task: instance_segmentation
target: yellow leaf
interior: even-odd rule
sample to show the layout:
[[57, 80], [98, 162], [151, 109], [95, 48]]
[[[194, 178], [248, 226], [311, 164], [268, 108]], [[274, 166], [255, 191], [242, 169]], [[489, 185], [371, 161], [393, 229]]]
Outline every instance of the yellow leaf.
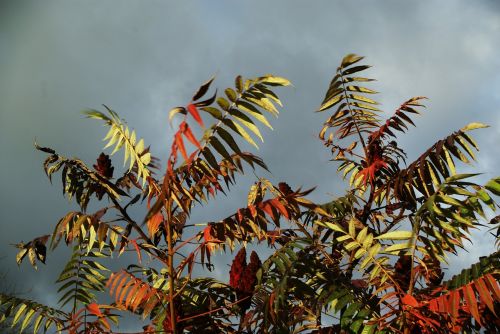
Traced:
[[460, 130], [464, 132], [472, 130], [481, 128], [485, 128], [489, 127], [488, 125], [481, 123], [477, 122], [473, 122], [471, 123], [470, 123], [464, 127], [460, 129]]

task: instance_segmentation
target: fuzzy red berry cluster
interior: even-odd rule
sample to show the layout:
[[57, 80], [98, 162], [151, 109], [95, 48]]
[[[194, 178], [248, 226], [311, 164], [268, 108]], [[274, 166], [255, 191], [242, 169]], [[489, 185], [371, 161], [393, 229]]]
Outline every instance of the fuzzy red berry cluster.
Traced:
[[102, 176], [108, 179], [113, 177], [114, 167], [112, 167], [111, 161], [108, 155], [101, 153], [98, 158], [97, 160], [97, 164], [93, 165], [94, 169]]
[[403, 291], [408, 291], [411, 275], [412, 260], [411, 256], [405, 255], [401, 255], [398, 260], [394, 265], [395, 277], [396, 280], [400, 285]]
[[251, 297], [253, 294], [257, 281], [256, 275], [262, 264], [256, 252], [252, 251], [248, 265], [246, 261], [246, 249], [242, 248], [235, 257], [231, 266], [230, 273], [230, 286], [235, 289], [238, 300], [245, 299], [239, 303], [243, 315], [251, 304]]
[[[113, 177], [114, 168], [112, 165], [111, 160], [107, 154], [101, 153], [98, 158], [97, 160], [97, 164], [93, 165], [94, 169], [98, 172], [98, 174], [107, 179], [109, 179]], [[95, 190], [96, 196], [97, 196], [99, 200], [101, 200], [105, 193], [105, 189], [100, 186], [97, 186]]]

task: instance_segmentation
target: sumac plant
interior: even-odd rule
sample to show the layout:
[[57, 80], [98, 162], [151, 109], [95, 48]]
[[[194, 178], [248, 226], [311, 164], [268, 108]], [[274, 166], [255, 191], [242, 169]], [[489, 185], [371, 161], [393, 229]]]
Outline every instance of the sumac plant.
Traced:
[[[473, 162], [478, 147], [469, 133], [486, 125], [472, 123], [438, 141], [413, 161], [408, 161], [405, 151], [398, 144], [398, 137], [414, 125], [412, 118], [422, 112], [425, 97], [414, 97], [401, 104], [390, 118], [383, 119], [368, 78], [361, 74], [370, 66], [361, 65], [362, 56], [348, 55], [342, 60], [317, 111], [329, 114], [318, 136], [338, 164], [337, 171], [349, 182], [345, 195], [328, 202], [316, 204], [305, 197], [312, 191], [293, 188], [285, 182], [274, 185], [266, 178], [258, 178], [249, 190], [247, 202], [229, 216], [201, 222], [191, 220], [192, 210], [212, 200], [220, 193], [227, 194], [243, 171], [268, 168], [258, 156], [240, 149], [242, 140], [256, 147], [256, 140], [262, 138], [259, 126], [271, 127], [268, 116], [277, 116], [281, 103], [274, 88], [291, 84], [286, 79], [270, 75], [250, 79], [236, 78], [234, 87], [225, 89], [223, 94], [209, 94], [213, 79], [203, 84], [186, 105], [172, 109], [168, 118], [175, 124], [171, 149], [163, 170], [142, 139], [110, 108], [85, 111], [86, 115], [103, 123], [109, 130], [104, 139], [111, 153], [100, 153], [92, 168], [80, 159], [65, 157], [51, 148], [35, 146], [47, 155], [43, 168], [50, 179], [57, 173], [61, 175], [64, 195], [78, 203], [79, 211], [70, 211], [57, 222], [52, 233], [18, 245], [17, 263], [27, 258], [35, 268], [39, 261], [45, 263], [47, 249], [52, 250], [63, 242], [73, 252], [57, 281], [61, 304], [56, 308], [10, 295], [0, 294], [1, 321], [7, 320], [22, 331], [72, 333], [118, 333], [115, 329], [122, 314], [130, 313], [143, 317], [143, 333], [457, 333], [489, 330], [493, 332], [499, 328], [500, 296], [498, 251], [485, 257], [445, 282], [443, 268], [449, 255], [465, 247], [470, 231], [487, 223], [487, 218], [499, 208], [493, 197], [500, 195], [500, 178], [496, 177], [481, 185], [473, 181], [477, 174], [456, 174], [456, 164]], [[206, 276], [213, 268], [212, 258], [222, 252], [235, 253], [225, 281]], [[126, 268], [113, 272], [105, 266], [103, 260], [121, 255], [126, 250], [135, 254]], [[271, 255], [263, 260], [253, 251], [247, 259], [246, 245], [253, 243], [268, 248]], [[126, 170], [116, 171], [109, 156], [123, 150]], [[134, 206], [143, 212], [143, 220], [132, 219], [129, 209]], [[499, 216], [490, 220], [492, 230], [499, 227]], [[88, 212], [90, 201], [99, 210]], [[111, 298], [102, 300], [103, 292], [108, 292]]]

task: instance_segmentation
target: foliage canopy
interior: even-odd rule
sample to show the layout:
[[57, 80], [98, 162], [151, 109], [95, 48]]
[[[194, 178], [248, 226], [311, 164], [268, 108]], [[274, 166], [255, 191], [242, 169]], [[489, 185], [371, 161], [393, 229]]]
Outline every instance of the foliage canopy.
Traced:
[[[194, 224], [189, 220], [193, 209], [214, 199], [217, 194], [229, 192], [240, 174], [249, 169], [268, 169], [258, 156], [240, 149], [241, 139], [255, 147], [262, 138], [259, 126], [271, 127], [268, 117], [277, 116], [282, 105], [274, 89], [291, 84], [287, 79], [271, 75], [250, 79], [236, 77], [234, 86], [207, 96], [214, 80], [210, 79], [197, 90], [188, 104], [171, 110], [169, 117], [175, 124], [175, 131], [164, 174], [158, 175], [159, 162], [144, 142], [111, 108], [85, 111], [88, 117], [103, 122], [109, 129], [104, 139], [112, 155], [122, 149], [126, 167], [116, 179], [110, 157], [102, 152], [92, 168], [79, 159], [63, 157], [53, 149], [36, 145], [37, 149], [47, 154], [44, 169], [49, 179], [60, 172], [64, 194], [78, 203], [80, 210], [67, 213], [57, 223], [52, 233], [18, 245], [17, 263], [27, 258], [36, 269], [37, 262], [45, 263], [47, 248], [54, 249], [63, 241], [73, 252], [57, 281], [60, 307], [54, 308], [8, 294], [1, 294], [2, 321], [7, 319], [22, 331], [31, 325], [33, 332], [112, 333], [120, 314], [129, 312], [143, 317], [145, 333], [181, 333], [185, 331], [205, 333], [458, 333], [497, 328], [500, 297], [498, 252], [491, 254], [444, 283], [441, 265], [468, 240], [469, 231], [482, 225], [487, 216], [486, 210], [496, 211], [498, 206], [493, 197], [500, 195], [500, 176], [481, 185], [474, 181], [475, 174], [457, 174], [456, 165], [473, 161], [478, 147], [469, 132], [486, 126], [479, 123], [472, 123], [438, 141], [413, 161], [407, 161], [406, 153], [398, 144], [398, 137], [414, 126], [413, 117], [423, 111], [424, 97], [414, 97], [401, 104], [391, 117], [383, 119], [368, 79], [362, 74], [369, 66], [360, 64], [364, 57], [350, 54], [342, 60], [317, 111], [329, 114], [318, 136], [338, 164], [337, 172], [349, 182], [345, 195], [324, 203], [314, 203], [306, 197], [312, 190], [293, 189], [285, 182], [276, 185], [260, 177], [249, 190], [248, 199], [236, 212], [220, 220]], [[215, 253], [238, 250], [230, 269], [228, 283], [193, 274], [195, 269], [205, 273], [213, 269], [211, 260]], [[133, 250], [138, 258], [126, 268], [112, 273], [101, 260]], [[247, 263], [246, 244], [266, 242], [272, 253], [266, 260], [252, 252]], [[129, 208], [145, 202], [144, 217], [141, 222], [131, 218]], [[87, 210], [90, 200], [103, 206], [95, 213]], [[104, 291], [110, 292], [111, 303], [100, 301]], [[491, 220], [494, 229], [499, 227], [498, 216]]]

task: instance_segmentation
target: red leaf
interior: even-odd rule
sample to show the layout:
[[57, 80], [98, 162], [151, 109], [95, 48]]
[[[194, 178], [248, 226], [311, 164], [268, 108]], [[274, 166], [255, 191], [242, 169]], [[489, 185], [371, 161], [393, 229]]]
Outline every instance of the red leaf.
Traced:
[[142, 257], [140, 249], [135, 239], [130, 239], [130, 243], [131, 241], [137, 253], [138, 259], [140, 264], [142, 261]]
[[276, 198], [271, 200], [270, 201], [270, 202], [282, 215], [288, 219], [290, 219], [289, 213], [288, 212], [284, 205], [277, 199]]
[[175, 141], [183, 157], [186, 161], [188, 161], [188, 157], [186, 151], [183, 141], [182, 136], [180, 132], [177, 132], [175, 135]]
[[215, 247], [215, 246], [212, 241], [214, 240], [211, 234], [211, 230], [212, 228], [210, 225], [206, 227], [203, 232], [204, 238], [207, 248], [208, 252], [212, 252], [212, 251]]
[[375, 173], [382, 168], [387, 167], [387, 163], [381, 159], [379, 158], [378, 158], [373, 161], [374, 162], [359, 172], [358, 177], [362, 177], [363, 183], [365, 186], [369, 181], [372, 185], [375, 178]]
[[92, 314], [98, 317], [102, 317], [103, 316], [100, 310], [99, 305], [95, 303], [92, 303], [87, 305], [87, 310]]
[[267, 234], [268, 242], [270, 245], [274, 245], [277, 238], [279, 238], [281, 236], [281, 232], [278, 230], [271, 230], [273, 231], [268, 231]]
[[264, 202], [260, 202], [258, 206], [263, 210], [270, 216], [274, 219], [275, 219], [275, 215], [272, 209], [273, 208], [269, 203], [268, 201]]
[[436, 299], [432, 299], [429, 303], [429, 307], [430, 311], [435, 312], [439, 311], [438, 310], [438, 306], [437, 301]]
[[464, 292], [465, 298], [469, 307], [470, 307], [470, 312], [474, 318], [477, 322], [479, 324], [482, 326], [481, 319], [479, 313], [476, 297], [474, 290], [472, 288], [472, 283], [468, 283], [464, 288]]
[[200, 149], [201, 149], [201, 146], [199, 142], [198, 142], [196, 138], [191, 131], [187, 123], [184, 122], [181, 124], [181, 128], [183, 133], [188, 140], [194, 145]]
[[193, 104], [188, 104], [187, 109], [188, 111], [193, 117], [200, 125], [200, 126], [204, 127], [203, 121], [202, 120], [195, 105]]
[[442, 296], [441, 296], [436, 299], [438, 303], [439, 308], [439, 312], [445, 313], [447, 312], [446, 307], [446, 296], [444, 295]]
[[237, 219], [240, 224], [244, 218], [244, 214], [242, 209], [240, 209], [242, 208], [238, 209], [237, 214]]
[[460, 302], [460, 295], [459, 290], [452, 290], [450, 294], [450, 304], [451, 310], [450, 314], [451, 314], [453, 319], [457, 319]]
[[406, 294], [401, 300], [404, 303], [402, 304], [408, 305], [414, 307], [419, 307], [420, 305], [416, 299], [411, 295]]

